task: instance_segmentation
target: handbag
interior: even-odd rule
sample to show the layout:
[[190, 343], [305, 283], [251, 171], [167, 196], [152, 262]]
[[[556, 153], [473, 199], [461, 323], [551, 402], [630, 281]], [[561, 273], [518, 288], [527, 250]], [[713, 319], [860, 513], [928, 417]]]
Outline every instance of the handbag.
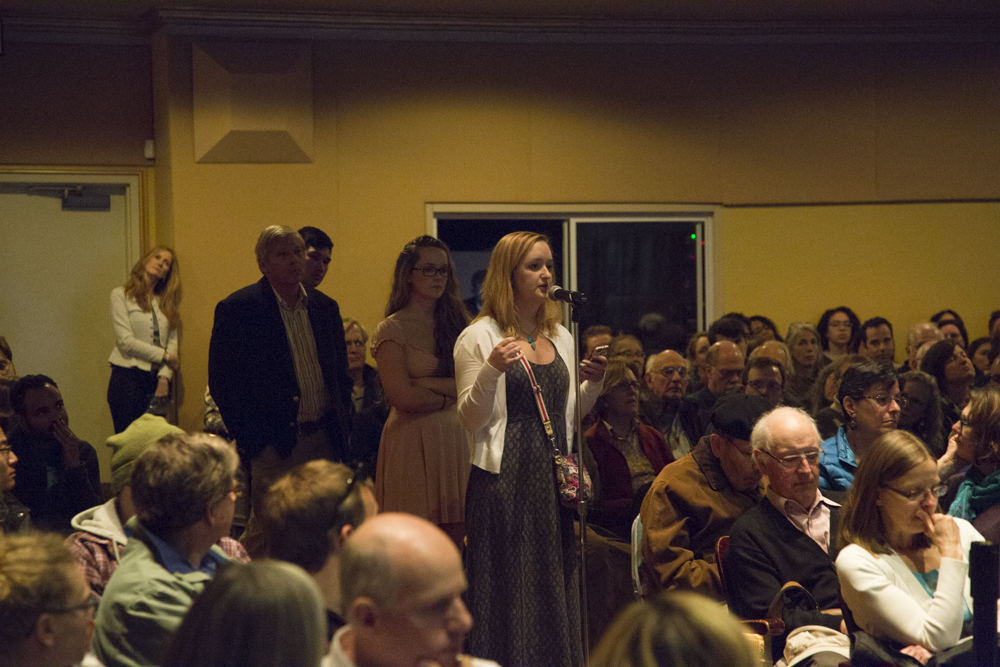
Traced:
[[520, 359], [532, 386], [536, 404], [545, 432], [553, 451], [554, 473], [560, 501], [567, 508], [576, 509], [581, 497], [582, 486], [582, 499], [589, 502], [593, 497], [593, 488], [589, 473], [584, 469], [581, 482], [579, 459], [579, 453], [571, 454], [562, 454], [559, 450], [556, 443], [553, 428], [542, 395], [542, 391], [526, 358], [522, 355]]

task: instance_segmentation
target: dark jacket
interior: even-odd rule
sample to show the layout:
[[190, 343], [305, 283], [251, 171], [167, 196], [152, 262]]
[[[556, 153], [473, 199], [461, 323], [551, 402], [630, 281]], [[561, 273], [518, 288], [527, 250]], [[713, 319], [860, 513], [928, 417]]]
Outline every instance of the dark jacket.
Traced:
[[46, 434], [40, 435], [20, 425], [9, 436], [10, 445], [18, 460], [16, 471], [17, 475], [13, 495], [30, 510], [34, 528], [47, 532], [59, 532], [65, 534], [72, 532], [71, 520], [77, 513], [104, 502], [101, 488], [98, 458], [95, 449], [88, 443], [81, 441], [79, 447], [81, 465], [74, 468], [66, 468], [63, 458], [63, 446], [53, 437]]
[[[728, 549], [725, 556], [724, 569], [727, 581], [727, 597], [730, 610], [738, 616], [747, 619], [764, 618], [769, 607], [785, 582], [796, 581], [811, 593], [819, 609], [810, 609], [807, 604], [786, 605], [783, 616], [787, 632], [804, 625], [820, 625], [839, 630], [842, 616], [823, 614], [821, 610], [840, 608], [840, 587], [834, 563], [837, 554], [836, 539], [840, 514], [840, 507], [830, 507], [830, 543], [828, 554], [810, 537], [795, 527], [766, 497], [762, 502], [739, 518], [732, 527]], [[771, 644], [775, 655], [780, 657], [784, 644], [784, 636]]]
[[685, 397], [678, 411], [681, 425], [691, 443], [696, 443], [706, 434], [711, 422], [711, 413], [718, 397], [707, 387]]
[[[234, 293], [217, 304], [209, 351], [209, 386], [231, 437], [235, 438], [241, 453], [247, 460], [254, 458], [270, 443], [281, 458], [288, 456], [296, 444], [299, 389], [291, 349], [274, 291], [267, 279], [263, 279]], [[343, 458], [353, 411], [351, 400], [352, 382], [347, 372], [346, 348], [340, 311], [336, 301], [313, 289], [307, 289], [309, 317], [316, 345], [318, 360], [331, 401], [325, 424], [336, 458]]]
[[0, 536], [30, 529], [31, 525], [30, 518], [30, 510], [24, 505], [10, 492], [4, 492], [0, 498]]

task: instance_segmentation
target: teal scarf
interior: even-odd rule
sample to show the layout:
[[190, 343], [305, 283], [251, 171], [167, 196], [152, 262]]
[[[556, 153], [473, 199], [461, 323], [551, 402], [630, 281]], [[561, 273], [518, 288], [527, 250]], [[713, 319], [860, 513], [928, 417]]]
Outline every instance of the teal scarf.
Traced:
[[972, 521], [982, 512], [1000, 503], [1000, 469], [987, 476], [974, 467], [970, 467], [958, 490], [957, 494], [948, 511], [951, 516], [962, 518], [968, 521]]

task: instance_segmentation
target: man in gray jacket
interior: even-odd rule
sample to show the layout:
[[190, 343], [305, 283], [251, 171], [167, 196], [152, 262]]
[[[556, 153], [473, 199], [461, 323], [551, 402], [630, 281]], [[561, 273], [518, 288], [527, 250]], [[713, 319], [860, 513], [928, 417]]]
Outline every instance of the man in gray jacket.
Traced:
[[106, 667], [136, 667], [161, 665], [171, 639], [187, 611], [215, 573], [217, 566], [229, 560], [215, 544], [230, 531], [238, 491], [236, 479], [239, 458], [229, 444], [213, 435], [168, 435], [136, 459], [130, 482], [136, 516], [125, 525], [130, 536], [120, 564], [105, 589], [95, 622], [94, 651]]

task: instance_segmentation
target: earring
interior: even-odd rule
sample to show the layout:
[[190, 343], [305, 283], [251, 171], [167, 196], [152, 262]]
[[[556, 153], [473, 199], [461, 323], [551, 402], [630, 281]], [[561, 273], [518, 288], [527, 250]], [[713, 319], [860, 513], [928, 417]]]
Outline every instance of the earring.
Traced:
[[854, 430], [858, 428], [858, 423], [856, 419], [857, 418], [851, 417], [847, 423], [848, 428], [852, 430]]

